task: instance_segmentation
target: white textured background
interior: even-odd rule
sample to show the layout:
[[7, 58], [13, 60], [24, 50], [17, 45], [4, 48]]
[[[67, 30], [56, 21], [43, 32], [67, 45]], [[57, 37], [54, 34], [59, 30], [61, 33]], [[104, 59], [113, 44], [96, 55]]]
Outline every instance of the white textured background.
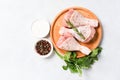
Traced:
[[87, 71], [84, 71], [83, 79], [82, 80], [120, 80], [120, 28], [120, 0], [0, 0], [0, 80], [81, 80], [81, 78], [77, 75], [76, 74], [72, 74], [68, 71], [64, 71], [61, 67], [64, 63], [57, 55], [53, 55], [48, 59], [40, 59], [39, 55], [34, 52], [34, 45], [36, 41], [36, 39], [32, 36], [31, 29], [31, 25], [34, 20], [43, 18], [47, 19], [51, 22], [52, 22], [56, 15], [62, 10], [69, 7], [76, 6], [81, 6], [87, 8], [96, 14], [101, 21], [102, 22], [103, 30], [103, 35], [104, 33], [103, 40], [101, 45], [103, 48], [103, 50], [99, 60], [97, 63], [95, 63], [91, 69]]

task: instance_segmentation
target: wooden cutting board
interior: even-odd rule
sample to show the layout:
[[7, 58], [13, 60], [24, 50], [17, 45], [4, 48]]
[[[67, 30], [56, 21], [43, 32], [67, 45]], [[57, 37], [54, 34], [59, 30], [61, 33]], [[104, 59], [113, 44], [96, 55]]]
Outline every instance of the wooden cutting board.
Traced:
[[[100, 43], [102, 38], [102, 27], [99, 20], [98, 19], [96, 15], [89, 10], [85, 8], [79, 7], [71, 7], [73, 8], [68, 8], [59, 13], [55, 18], [51, 26], [50, 35], [50, 37], [54, 46], [55, 49], [62, 55], [66, 54], [64, 53], [68, 51], [60, 49], [56, 46], [56, 44], [60, 36], [59, 31], [62, 26], [62, 21], [66, 12], [70, 10], [68, 9], [72, 9], [76, 10], [86, 17], [89, 18], [93, 19], [97, 19], [99, 22], [99, 24], [97, 28], [94, 29], [96, 29], [96, 33], [93, 39], [88, 43], [83, 43], [79, 42], [80, 44], [85, 46], [91, 49], [92, 50], [96, 48], [96, 46], [97, 48]], [[80, 52], [76, 52], [77, 54], [78, 59], [80, 57], [82, 57], [86, 55]]]

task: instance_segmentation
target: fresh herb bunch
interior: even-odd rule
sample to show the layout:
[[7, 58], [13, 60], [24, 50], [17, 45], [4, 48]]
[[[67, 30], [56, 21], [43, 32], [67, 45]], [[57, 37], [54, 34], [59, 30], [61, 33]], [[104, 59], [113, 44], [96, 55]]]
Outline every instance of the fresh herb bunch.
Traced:
[[69, 28], [71, 28], [83, 39], [85, 40], [85, 38], [82, 33], [78, 31], [78, 30], [70, 21], [69, 19], [68, 21], [65, 22], [71, 27]]
[[96, 63], [94, 62], [98, 60], [98, 57], [99, 53], [103, 50], [101, 49], [103, 48], [99, 47], [95, 49], [90, 53], [90, 54], [84, 57], [78, 58], [77, 57], [76, 53], [74, 52], [66, 52], [64, 56], [61, 56], [55, 49], [56, 54], [62, 59], [65, 61], [66, 65], [67, 66], [62, 66], [64, 70], [70, 69], [69, 70], [73, 73], [80, 73], [78, 74], [82, 75], [82, 69], [89, 69], [93, 63]]

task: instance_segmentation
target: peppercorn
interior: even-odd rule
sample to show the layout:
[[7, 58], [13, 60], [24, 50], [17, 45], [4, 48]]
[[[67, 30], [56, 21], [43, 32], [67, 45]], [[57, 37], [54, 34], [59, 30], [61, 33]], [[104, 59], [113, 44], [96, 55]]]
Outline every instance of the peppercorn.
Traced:
[[51, 48], [51, 46], [49, 42], [45, 40], [41, 40], [37, 42], [35, 47], [38, 54], [39, 53], [41, 55], [46, 55], [50, 52]]

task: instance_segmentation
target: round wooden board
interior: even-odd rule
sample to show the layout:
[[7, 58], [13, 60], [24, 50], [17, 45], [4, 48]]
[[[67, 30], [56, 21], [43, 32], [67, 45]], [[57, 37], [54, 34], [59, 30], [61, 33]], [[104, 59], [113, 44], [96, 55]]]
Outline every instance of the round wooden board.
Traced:
[[[88, 18], [95, 19], [97, 19], [99, 22], [99, 24], [97, 28], [94, 29], [96, 29], [96, 33], [93, 39], [88, 43], [83, 43], [79, 42], [80, 44], [85, 46], [91, 49], [92, 50], [96, 48], [97, 46], [98, 48], [98, 44], [99, 45], [102, 38], [102, 27], [99, 20], [98, 19], [96, 15], [89, 10], [85, 8], [79, 7], [71, 7], [73, 8], [69, 8], [64, 10], [58, 14], [58, 17], [57, 15], [51, 26], [50, 35], [50, 37], [55, 48], [60, 54], [64, 55], [66, 53], [64, 52], [68, 52], [67, 51], [60, 49], [56, 46], [56, 44], [60, 36], [59, 31], [62, 26], [62, 21], [66, 12], [70, 10], [68, 9], [73, 9], [78, 11], [83, 15]], [[83, 53], [79, 52], [77, 52], [77, 56], [78, 58], [81, 57], [85, 56]]]

